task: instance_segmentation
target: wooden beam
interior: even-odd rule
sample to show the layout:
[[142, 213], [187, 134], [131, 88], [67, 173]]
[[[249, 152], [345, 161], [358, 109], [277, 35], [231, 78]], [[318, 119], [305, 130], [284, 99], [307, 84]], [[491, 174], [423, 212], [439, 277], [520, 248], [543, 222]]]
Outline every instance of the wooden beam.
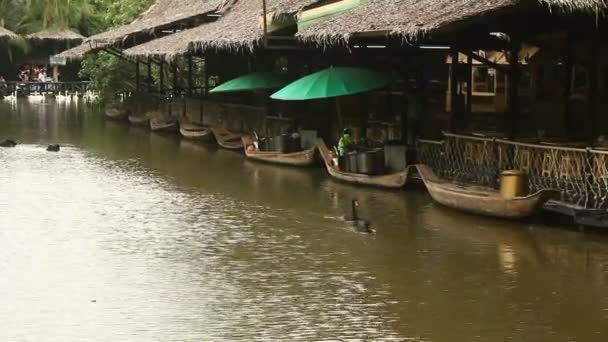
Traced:
[[589, 77], [589, 117], [590, 119], [588, 124], [589, 140], [588, 142], [591, 147], [596, 141], [598, 133], [597, 127], [599, 123], [598, 120], [600, 114], [599, 111], [599, 102], [600, 58], [599, 38], [598, 34], [593, 34], [591, 41], [590, 61], [588, 69]]
[[187, 58], [188, 68], [188, 96], [192, 98], [194, 85], [193, 74], [193, 63], [192, 56], [188, 56]]
[[210, 54], [206, 53], [204, 59], [204, 97], [207, 98], [209, 91], [209, 77], [208, 73], [209, 69], [208, 67], [209, 63], [209, 55]]
[[136, 86], [135, 88], [138, 93], [140, 90], [140, 65], [138, 57], [136, 60], [135, 67], [135, 72]]
[[563, 96], [564, 106], [564, 128], [566, 135], [572, 138], [572, 129], [574, 126], [574, 120], [570, 101], [572, 93], [572, 83], [574, 67], [574, 56], [573, 37], [572, 32], [568, 31], [566, 39], [566, 44], [564, 53], [565, 55], [565, 59], [564, 64], [565, 68]]
[[172, 74], [173, 78], [172, 82], [173, 92], [175, 94], [179, 87], [178, 76], [178, 72], [177, 63], [175, 62], [173, 63], [172, 64]]
[[450, 52], [452, 61], [450, 65], [450, 94], [451, 116], [451, 129], [454, 130], [458, 127], [457, 124], [460, 124], [456, 121], [460, 119], [457, 107], [458, 85], [457, 78], [457, 74], [458, 60], [459, 52], [454, 49]]
[[149, 57], [148, 56], [147, 71], [147, 89], [148, 93], [152, 93], [152, 72], [151, 68], [152, 64]]
[[471, 54], [470, 54], [468, 55], [467, 56], [467, 73], [468, 71], [467, 78], [467, 92], [466, 96], [467, 100], [467, 104], [466, 111], [468, 116], [471, 117], [472, 113], [472, 109], [473, 77], [473, 58]]
[[509, 139], [513, 139], [515, 130], [516, 121], [519, 117], [520, 112], [519, 95], [518, 91], [519, 87], [521, 72], [519, 62], [519, 53], [521, 49], [521, 44], [519, 40], [512, 36], [512, 42], [510, 50], [507, 54], [507, 56], [509, 63], [509, 68], [507, 92], [507, 112], [505, 117], [506, 129], [506, 134]]
[[159, 71], [160, 69], [159, 76], [159, 92], [160, 94], [164, 94], [164, 63], [161, 59], [159, 66]]
[[495, 63], [471, 51], [464, 51], [460, 53], [464, 53], [467, 57], [486, 65], [499, 70], [508, 71], [509, 67], [507, 66]]

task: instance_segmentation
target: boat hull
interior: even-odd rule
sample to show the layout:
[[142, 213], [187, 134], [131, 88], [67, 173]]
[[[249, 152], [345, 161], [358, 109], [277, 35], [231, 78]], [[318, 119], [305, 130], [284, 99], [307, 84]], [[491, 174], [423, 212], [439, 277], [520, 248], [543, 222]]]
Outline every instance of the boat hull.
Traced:
[[253, 144], [253, 139], [247, 136], [243, 136], [242, 139], [246, 156], [251, 159], [268, 163], [290, 166], [306, 167], [311, 166], [315, 163], [317, 147], [316, 145], [306, 150], [292, 153], [269, 152], [261, 151], [248, 151], [246, 147]]
[[155, 132], [173, 133], [178, 132], [179, 128], [179, 124], [177, 120], [169, 119], [171, 120], [155, 118], [150, 120], [150, 129]]
[[126, 120], [129, 115], [129, 111], [128, 110], [124, 108], [119, 108], [113, 107], [105, 110], [105, 115], [108, 119], [115, 120], [119, 121]]
[[211, 127], [211, 130], [219, 146], [225, 149], [234, 150], [241, 150], [244, 146], [241, 138], [242, 138], [240, 134], [233, 133], [229, 131], [222, 127]]
[[410, 170], [409, 167], [399, 172], [383, 175], [373, 176], [362, 174], [349, 173], [341, 171], [334, 166], [332, 164], [329, 150], [323, 140], [319, 138], [317, 141], [317, 147], [321, 155], [330, 176], [345, 182], [361, 185], [398, 189], [402, 188], [408, 183]]
[[211, 141], [212, 133], [210, 129], [206, 127], [192, 124], [181, 124], [180, 127], [180, 133], [184, 138], [192, 140], [201, 141]]
[[475, 214], [500, 218], [511, 219], [522, 219], [533, 215], [541, 208], [544, 203], [558, 195], [557, 191], [549, 189], [540, 191], [534, 194], [524, 197], [520, 197], [512, 199], [506, 199], [501, 196], [499, 191], [489, 188], [473, 186], [466, 186], [448, 182], [437, 177], [427, 165], [416, 165], [417, 170], [424, 182], [433, 200], [445, 206], [455, 209]]
[[151, 120], [147, 117], [137, 116], [133, 115], [129, 115], [128, 118], [129, 122], [133, 125], [140, 126], [149, 126], [149, 121]]

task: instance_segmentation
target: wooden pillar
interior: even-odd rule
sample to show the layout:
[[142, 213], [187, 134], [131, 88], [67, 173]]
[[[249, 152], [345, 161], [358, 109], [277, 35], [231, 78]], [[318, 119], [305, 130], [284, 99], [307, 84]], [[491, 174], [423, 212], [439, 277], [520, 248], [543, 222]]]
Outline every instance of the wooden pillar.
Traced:
[[591, 40], [590, 60], [588, 69], [589, 77], [589, 92], [588, 94], [589, 110], [588, 134], [590, 147], [596, 142], [598, 133], [597, 128], [599, 125], [598, 119], [600, 114], [599, 112], [599, 86], [600, 60], [599, 37], [595, 34]]
[[572, 85], [574, 65], [574, 55], [572, 38], [572, 34], [569, 30], [567, 33], [564, 66], [564, 84], [563, 88], [564, 114], [564, 131], [568, 137], [572, 138], [573, 136], [574, 119], [571, 106]]
[[147, 64], [147, 91], [148, 93], [152, 93], [152, 62], [150, 58], [151, 57], [148, 57]]
[[140, 65], [139, 58], [136, 58], [135, 67], [135, 77], [136, 79], [135, 84], [135, 88], [136, 92], [139, 92], [140, 90]]
[[468, 51], [471, 53], [468, 55], [467, 64], [467, 92], [466, 96], [468, 97], [466, 99], [467, 105], [466, 109], [467, 115], [470, 119], [472, 115], [472, 104], [473, 82], [473, 61], [472, 54], [471, 56], [472, 51]]
[[194, 84], [193, 75], [193, 63], [192, 56], [188, 56], [187, 58], [188, 68], [188, 80], [187, 78], [188, 86], [188, 91], [187, 93], [189, 97], [192, 97], [193, 93]]
[[505, 116], [505, 125], [507, 138], [512, 139], [514, 136], [516, 122], [520, 112], [519, 97], [518, 91], [521, 72], [519, 64], [519, 54], [521, 47], [520, 42], [512, 36], [512, 42], [509, 47], [509, 51], [507, 55], [509, 64], [509, 68], [507, 90], [507, 112]]
[[164, 94], [164, 63], [162, 59], [161, 58], [159, 65], [159, 92], [160, 94]]
[[457, 75], [458, 59], [459, 55], [458, 50], [454, 49], [451, 52], [450, 76], [449, 89], [450, 87], [450, 98], [451, 120], [451, 130], [457, 130], [460, 124], [459, 120], [461, 119], [457, 104], [458, 100], [458, 88]]
[[173, 63], [172, 64], [172, 74], [173, 78], [172, 82], [173, 92], [175, 94], [178, 92], [179, 88], [178, 76], [178, 72], [177, 63], [175, 62]]
[[205, 98], [208, 96], [209, 90], [209, 77], [208, 73], [209, 69], [208, 67], [209, 63], [209, 55], [207, 54], [205, 54], [204, 61], [204, 92], [203, 94]]

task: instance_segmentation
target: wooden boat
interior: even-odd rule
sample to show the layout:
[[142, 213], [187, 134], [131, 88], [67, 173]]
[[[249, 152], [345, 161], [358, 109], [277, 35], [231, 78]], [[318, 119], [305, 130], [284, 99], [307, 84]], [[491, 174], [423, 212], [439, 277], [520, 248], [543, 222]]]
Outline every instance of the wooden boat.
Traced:
[[126, 120], [129, 115], [129, 110], [123, 107], [117, 106], [111, 106], [111, 107], [105, 109], [105, 116], [110, 119], [115, 120]]
[[317, 140], [317, 146], [325, 164], [328, 172], [332, 177], [346, 182], [364, 185], [398, 189], [404, 187], [408, 180], [410, 171], [409, 167], [401, 171], [383, 175], [370, 175], [350, 173], [339, 170], [332, 162], [332, 158], [330, 152], [323, 139], [319, 138]]
[[150, 119], [150, 127], [152, 131], [158, 132], [162, 132], [171, 133], [179, 131], [179, 125], [178, 121], [174, 118], [164, 117], [159, 117]]
[[149, 122], [150, 120], [148, 116], [143, 116], [129, 115], [128, 118], [129, 122], [133, 125], [140, 126], [149, 126]]
[[286, 153], [267, 151], [248, 151], [248, 147], [254, 145], [254, 140], [249, 136], [243, 136], [242, 139], [246, 156], [251, 159], [270, 163], [294, 166], [309, 166], [314, 165], [317, 147], [315, 146], [306, 150], [292, 153]]
[[501, 196], [500, 192], [494, 189], [485, 187], [465, 185], [449, 182], [438, 177], [434, 174], [429, 166], [418, 164], [416, 167], [428, 190], [432, 198], [437, 202], [448, 207], [476, 214], [501, 218], [519, 219], [531, 216], [546, 202], [560, 194], [555, 190], [547, 189], [528, 196], [511, 199], [506, 199]]
[[188, 139], [200, 141], [209, 141], [212, 136], [212, 131], [208, 128], [203, 126], [190, 123], [181, 123], [180, 126], [180, 132], [183, 137]]
[[239, 150], [243, 148], [243, 143], [240, 134], [233, 133], [225, 129], [226, 128], [216, 126], [210, 128], [219, 145], [223, 148], [233, 150]]

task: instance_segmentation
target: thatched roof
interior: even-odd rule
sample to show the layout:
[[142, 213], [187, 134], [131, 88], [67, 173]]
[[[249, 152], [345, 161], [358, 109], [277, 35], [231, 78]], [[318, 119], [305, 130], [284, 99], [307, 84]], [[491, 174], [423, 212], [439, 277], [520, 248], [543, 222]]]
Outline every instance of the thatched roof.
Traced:
[[67, 42], [79, 42], [84, 41], [85, 37], [75, 32], [68, 30], [64, 30], [48, 29], [26, 35], [26, 39], [33, 41], [44, 41]]
[[56, 56], [64, 57], [68, 60], [79, 60], [84, 58], [86, 54], [102, 49], [109, 46], [111, 44], [99, 44], [92, 42], [85, 42], [73, 48], [64, 51]]
[[400, 37], [407, 41], [415, 40], [428, 33], [441, 29], [449, 28], [450, 25], [460, 23], [518, 5], [539, 3], [547, 8], [549, 12], [560, 11], [581, 11], [598, 13], [604, 11], [608, 8], [608, 1], [604, 0], [390, 0], [363, 0], [362, 4], [355, 8], [305, 28], [296, 35], [302, 40], [322, 45], [340, 44], [348, 42], [350, 37], [359, 33], [373, 33], [379, 35]]
[[[260, 0], [238, 0], [224, 16], [215, 22], [206, 24], [168, 36], [125, 50], [125, 54], [133, 56], [147, 56], [154, 55], [168, 59], [191, 52], [199, 52], [208, 49], [217, 49], [238, 50], [243, 49], [252, 50], [263, 38], [264, 33], [262, 24], [263, 10]], [[283, 14], [295, 13], [303, 8], [319, 2], [322, 0], [267, 0], [267, 13], [277, 17]]]
[[0, 26], [0, 40], [9, 39], [13, 39], [18, 38], [18, 35]]
[[152, 6], [136, 20], [129, 24], [112, 29], [106, 32], [92, 36], [86, 40], [102, 44], [114, 44], [118, 43], [132, 35], [153, 30], [182, 21], [195, 18], [212, 12], [221, 10], [234, 0], [157, 0]]

